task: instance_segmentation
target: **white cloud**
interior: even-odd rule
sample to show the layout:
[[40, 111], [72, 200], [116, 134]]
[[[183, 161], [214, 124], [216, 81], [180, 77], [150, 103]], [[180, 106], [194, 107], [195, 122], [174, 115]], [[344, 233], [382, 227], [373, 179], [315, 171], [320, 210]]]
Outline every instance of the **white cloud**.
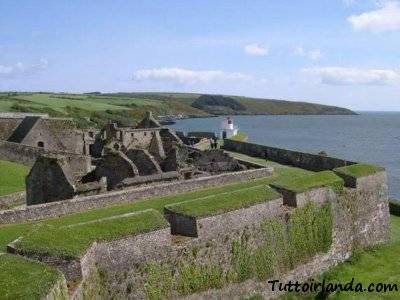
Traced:
[[307, 59], [317, 60], [322, 58], [322, 56], [323, 56], [321, 51], [317, 49], [311, 50], [306, 50], [302, 47], [298, 46], [300, 47], [296, 47], [293, 51], [293, 54], [297, 56], [304, 57], [309, 58]]
[[252, 76], [236, 72], [225, 72], [217, 70], [210, 70], [198, 71], [180, 68], [157, 68], [153, 69], [140, 69], [134, 72], [134, 80], [152, 80], [167, 81], [176, 82], [182, 84], [189, 84], [206, 83], [218, 81], [240, 81], [251, 80]]
[[249, 44], [244, 47], [244, 51], [247, 55], [254, 56], [265, 56], [269, 54], [269, 48], [256, 43], [252, 43], [254, 44]]
[[374, 32], [395, 31], [400, 29], [400, 3], [397, 1], [387, 1], [379, 4], [380, 7], [378, 9], [363, 13], [359, 15], [354, 15], [349, 17], [348, 21], [355, 30], [366, 30]]
[[383, 85], [392, 83], [400, 80], [400, 72], [398, 71], [387, 69], [358, 69], [354, 68], [334, 67], [323, 67], [319, 68], [311, 68], [303, 69], [302, 72], [315, 78], [319, 81], [325, 84], [334, 85]]
[[48, 64], [47, 60], [43, 59], [41, 59], [38, 63], [27, 65], [23, 63], [19, 62], [13, 65], [0, 65], [0, 77], [3, 78], [11, 78], [9, 79], [15, 78], [29, 76], [41, 73], [42, 72], [47, 68]]

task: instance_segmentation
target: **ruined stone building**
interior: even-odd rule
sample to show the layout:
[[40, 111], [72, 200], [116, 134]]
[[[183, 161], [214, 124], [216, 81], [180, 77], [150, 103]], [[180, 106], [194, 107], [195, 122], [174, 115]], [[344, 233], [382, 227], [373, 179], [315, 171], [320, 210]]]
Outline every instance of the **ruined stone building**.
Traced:
[[96, 129], [78, 129], [72, 119], [51, 118], [44, 114], [7, 114], [0, 117], [0, 140], [2, 140], [23, 145], [42, 148], [51, 151], [57, 151], [88, 155], [91, 144], [95, 142]]
[[[89, 165], [85, 169], [80, 168], [78, 172], [72, 159], [58, 153], [47, 155], [42, 155], [36, 160], [26, 181], [28, 204], [32, 204], [55, 201], [72, 198], [81, 195], [88, 195], [105, 191], [169, 180], [182, 180], [190, 178], [246, 169], [247, 168], [221, 150], [210, 150], [199, 146], [210, 145], [210, 140], [204, 137], [195, 139], [199, 139], [197, 145], [191, 142], [187, 144], [188, 138], [184, 142], [172, 129], [162, 127], [153, 117], [149, 111], [136, 127], [120, 127], [115, 123], [109, 123], [101, 131], [80, 130], [81, 138], [75, 140], [75, 150], [82, 146], [86, 155], [80, 156], [89, 160]], [[48, 146], [57, 149], [64, 146], [57, 138], [54, 142], [57, 147], [48, 142], [55, 130], [49, 129], [45, 118], [25, 117], [12, 134], [11, 139], [15, 136], [26, 136], [20, 142], [29, 141], [32, 145], [41, 137], [47, 137], [46, 142]], [[65, 138], [70, 148], [74, 144], [73, 139], [80, 133], [69, 129], [61, 133], [61, 137], [69, 134], [74, 137]], [[85, 163], [82, 159], [79, 164]]]

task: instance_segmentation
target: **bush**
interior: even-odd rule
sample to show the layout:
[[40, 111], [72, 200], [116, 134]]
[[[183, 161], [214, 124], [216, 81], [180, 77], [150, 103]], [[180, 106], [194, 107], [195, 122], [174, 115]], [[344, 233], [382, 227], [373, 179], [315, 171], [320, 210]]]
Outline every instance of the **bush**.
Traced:
[[394, 199], [390, 199], [389, 202], [389, 206], [390, 214], [398, 216], [400, 216], [400, 201]]

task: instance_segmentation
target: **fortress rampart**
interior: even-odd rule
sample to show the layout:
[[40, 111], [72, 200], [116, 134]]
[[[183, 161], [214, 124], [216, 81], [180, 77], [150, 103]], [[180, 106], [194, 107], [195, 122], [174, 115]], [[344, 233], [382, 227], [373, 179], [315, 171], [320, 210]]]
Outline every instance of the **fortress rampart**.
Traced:
[[[87, 297], [144, 299], [153, 297], [155, 292], [163, 297], [197, 299], [241, 298], [256, 292], [266, 297], [277, 296], [268, 289], [267, 280], [274, 279], [305, 280], [349, 258], [355, 247], [369, 247], [388, 240], [388, 218], [386, 177], [383, 171], [359, 179], [355, 188], [337, 185], [314, 186], [292, 194], [297, 203], [266, 187], [269, 196], [257, 204], [216, 214], [208, 212], [200, 217], [181, 214], [184, 218], [192, 219], [188, 227], [188, 222], [177, 222], [173, 207], [165, 208], [165, 217], [171, 224], [157, 230], [112, 241], [95, 242], [80, 259], [71, 261], [58, 259], [33, 257], [59, 268], [66, 275], [67, 281], [82, 280], [70, 298], [81, 299]], [[301, 235], [311, 230], [314, 236], [298, 236], [300, 241], [291, 235], [293, 228]], [[12, 245], [10, 251], [19, 252], [18, 246]], [[208, 283], [201, 283], [203, 277], [209, 277]], [[190, 276], [190, 283], [185, 281], [186, 276]], [[342, 181], [338, 175], [336, 183]], [[301, 227], [296, 227], [299, 220]], [[298, 230], [304, 226], [304, 231]]]
[[[155, 210], [139, 212], [137, 215], [149, 213], [166, 223], [126, 236], [92, 242], [82, 255], [68, 258], [41, 252], [42, 248], [33, 251], [18, 240], [9, 245], [8, 251], [47, 263], [58, 268], [64, 275], [69, 286], [70, 299], [100, 298], [147, 299], [169, 298], [180, 299], [219, 299], [223, 298], [242, 299], [256, 293], [268, 298], [279, 296], [270, 291], [267, 281], [271, 279], [304, 281], [348, 259], [356, 248], [370, 247], [387, 241], [389, 237], [388, 191], [384, 169], [339, 159], [246, 143], [225, 140], [225, 149], [264, 158], [318, 172], [298, 177], [279, 180], [269, 185], [259, 185], [228, 193], [216, 195], [215, 198], [205, 197], [164, 206], [163, 216]], [[273, 175], [272, 170], [268, 168], [257, 169], [124, 190], [0, 212], [0, 223], [11, 223], [52, 217], [114, 204], [133, 202], [139, 199], [168, 195], [213, 186]], [[55, 290], [66, 290], [67, 286], [59, 281], [47, 298], [55, 300]], [[101, 226], [118, 219], [127, 217], [123, 215], [95, 221]], [[76, 225], [90, 226], [93, 221]], [[28, 241], [35, 237], [27, 236]]]

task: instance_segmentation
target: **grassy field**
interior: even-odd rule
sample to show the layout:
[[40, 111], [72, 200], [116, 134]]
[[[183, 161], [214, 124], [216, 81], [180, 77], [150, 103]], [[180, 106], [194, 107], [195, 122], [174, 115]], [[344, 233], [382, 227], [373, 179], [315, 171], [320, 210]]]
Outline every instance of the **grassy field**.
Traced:
[[5, 254], [0, 254], [0, 292], [1, 290], [0, 298], [3, 299], [42, 299], [62, 275], [54, 269], [44, 265], [11, 255]]
[[[103, 94], [99, 93], [81, 94], [51, 93], [30, 93], [2, 92], [0, 96], [0, 111], [48, 113], [51, 117], [70, 117], [75, 119], [80, 126], [102, 126], [105, 120], [109, 119], [118, 122], [123, 125], [132, 125], [144, 116], [145, 111], [150, 110], [156, 115], [176, 115], [180, 114], [197, 117], [213, 115], [216, 111], [221, 115], [228, 114], [349, 114], [353, 112], [341, 108], [301, 102], [294, 102], [266, 99], [260, 99], [240, 97], [225, 97], [227, 104], [222, 106], [217, 103], [200, 108], [196, 108], [195, 101], [202, 95], [198, 94], [160, 93], [119, 93]], [[237, 111], [229, 107], [230, 102], [237, 103], [243, 108]], [[91, 119], [92, 123], [86, 121], [87, 116]], [[217, 99], [222, 96], [213, 96]]]
[[24, 191], [25, 189], [25, 178], [29, 172], [29, 168], [23, 165], [16, 163], [5, 161], [0, 160], [0, 196], [10, 194], [15, 192]]

